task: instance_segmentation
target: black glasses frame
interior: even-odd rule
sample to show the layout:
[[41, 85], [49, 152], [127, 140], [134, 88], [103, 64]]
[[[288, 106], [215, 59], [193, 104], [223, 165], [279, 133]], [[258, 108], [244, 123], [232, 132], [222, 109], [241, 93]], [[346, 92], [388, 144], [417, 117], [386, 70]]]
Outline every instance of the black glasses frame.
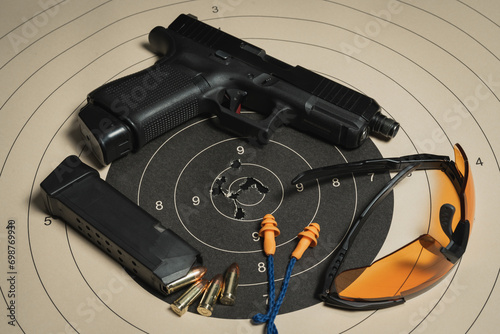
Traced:
[[[405, 298], [397, 298], [389, 300], [352, 300], [342, 299], [336, 291], [334, 281], [352, 243], [370, 215], [395, 186], [411, 173], [417, 170], [440, 170], [446, 174], [455, 188], [459, 196], [462, 213], [461, 219], [453, 232], [452, 225], [455, 208], [450, 204], [445, 204], [441, 207], [439, 216], [442, 229], [450, 240], [446, 247], [442, 247], [441, 251], [448, 261], [454, 264], [461, 258], [466, 249], [470, 230], [470, 223], [464, 219], [464, 193], [468, 175], [461, 175], [453, 161], [447, 156], [427, 154], [417, 154], [393, 158], [374, 159], [335, 165], [309, 170], [301, 173], [292, 180], [292, 184], [304, 183], [312, 180], [336, 177], [344, 175], [365, 173], [398, 172], [371, 201], [352, 224], [334, 253], [333, 258], [328, 268], [320, 298], [328, 305], [345, 309], [362, 310], [386, 308], [404, 303]], [[468, 164], [466, 156], [461, 147], [457, 144], [466, 164], [464, 173], [468, 173]]]

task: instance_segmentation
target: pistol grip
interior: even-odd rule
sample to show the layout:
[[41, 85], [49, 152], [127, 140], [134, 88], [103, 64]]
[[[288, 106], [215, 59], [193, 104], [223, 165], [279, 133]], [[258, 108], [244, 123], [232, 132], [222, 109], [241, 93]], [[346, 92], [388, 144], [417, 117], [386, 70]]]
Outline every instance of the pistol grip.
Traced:
[[99, 160], [105, 165], [127, 154], [131, 151], [136, 151], [150, 141], [203, 112], [201, 96], [208, 85], [205, 80], [198, 72], [164, 58], [151, 67], [108, 83], [98, 88], [89, 94], [87, 106], [83, 108], [79, 115], [82, 132], [85, 138]]

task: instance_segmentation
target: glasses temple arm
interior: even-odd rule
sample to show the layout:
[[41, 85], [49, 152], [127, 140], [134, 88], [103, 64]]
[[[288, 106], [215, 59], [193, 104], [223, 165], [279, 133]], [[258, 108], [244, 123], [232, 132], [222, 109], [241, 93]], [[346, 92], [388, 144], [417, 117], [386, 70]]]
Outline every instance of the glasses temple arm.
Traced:
[[358, 217], [354, 224], [350, 227], [342, 241], [340, 246], [336, 249], [334, 257], [328, 268], [323, 289], [323, 292], [320, 297], [324, 300], [328, 298], [328, 294], [337, 293], [333, 282], [338, 273], [339, 269], [345, 258], [347, 251], [366, 221], [371, 214], [384, 198], [385, 199], [395, 186], [411, 173], [418, 168], [418, 163], [414, 163], [407, 166], [389, 181], [384, 187], [372, 200]]
[[298, 174], [291, 182], [293, 184], [304, 183], [316, 179], [323, 179], [329, 177], [351, 174], [388, 172], [398, 172], [403, 170], [407, 167], [414, 164], [418, 164], [417, 170], [442, 169], [450, 162], [449, 156], [443, 156], [428, 154], [417, 154], [393, 158], [372, 159], [368, 160], [328, 166], [308, 170]]
[[404, 298], [400, 298], [392, 300], [382, 300], [378, 301], [370, 300], [371, 301], [352, 300], [342, 299], [337, 296], [332, 295], [328, 295], [324, 301], [326, 305], [334, 307], [339, 308], [350, 310], [376, 310], [395, 306], [401, 304], [405, 302]]

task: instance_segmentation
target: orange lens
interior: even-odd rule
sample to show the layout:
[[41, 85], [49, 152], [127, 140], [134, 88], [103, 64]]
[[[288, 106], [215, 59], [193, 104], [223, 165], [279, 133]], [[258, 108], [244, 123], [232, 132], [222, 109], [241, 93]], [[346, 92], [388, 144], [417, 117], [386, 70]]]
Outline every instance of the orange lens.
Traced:
[[438, 171], [429, 174], [430, 182], [433, 186], [432, 191], [432, 211], [430, 220], [429, 233], [421, 236], [409, 244], [390, 254], [374, 262], [371, 266], [344, 271], [337, 275], [334, 281], [337, 293], [342, 299], [353, 300], [359, 299], [368, 300], [384, 300], [400, 298], [418, 293], [435, 283], [447, 273], [454, 265], [440, 252], [442, 245], [448, 245], [449, 239], [442, 230], [439, 219], [439, 208], [446, 203], [452, 204], [457, 209], [452, 226], [454, 230], [460, 220], [469, 220], [471, 225], [474, 218], [474, 187], [469, 165], [463, 150], [457, 145], [455, 149], [456, 168], [460, 174], [457, 178], [460, 185], [458, 191], [444, 172]]
[[371, 266], [344, 271], [335, 278], [335, 284], [336, 290], [340, 297], [344, 299], [385, 300], [383, 299], [400, 298], [418, 292], [433, 284], [451, 269], [453, 264], [446, 259], [440, 251], [442, 245], [426, 233], [411, 243], [391, 254], [375, 262]]

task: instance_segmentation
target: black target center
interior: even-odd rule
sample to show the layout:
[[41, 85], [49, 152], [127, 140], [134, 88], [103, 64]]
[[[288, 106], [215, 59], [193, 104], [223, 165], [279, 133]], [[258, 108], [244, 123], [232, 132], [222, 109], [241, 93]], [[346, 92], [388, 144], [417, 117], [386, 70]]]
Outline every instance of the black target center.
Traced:
[[[231, 262], [238, 262], [242, 272], [238, 297], [241, 302], [230, 308], [218, 307], [214, 316], [229, 319], [243, 319], [256, 308], [265, 310], [267, 286], [266, 258], [262, 251], [262, 241], [257, 235], [263, 216], [273, 214], [279, 221], [281, 233], [277, 245], [275, 272], [277, 279], [282, 279], [291, 253], [296, 245], [295, 237], [304, 226], [313, 221], [322, 224], [322, 242], [296, 265], [287, 297], [290, 303], [283, 303], [280, 314], [294, 311], [320, 303], [314, 296], [329, 262], [329, 256], [341, 240], [342, 233], [353, 219], [356, 207], [360, 207], [387, 182], [389, 177], [360, 177], [355, 180], [346, 178], [337, 183], [327, 182], [304, 184], [297, 188], [288, 183], [299, 172], [310, 168], [381, 156], [369, 140], [359, 150], [344, 152], [332, 150], [330, 145], [287, 127], [275, 133], [274, 138], [264, 149], [254, 148], [238, 138], [230, 138], [207, 122], [193, 121], [168, 138], [160, 138], [136, 154], [130, 155], [112, 164], [106, 180], [160, 220], [163, 227], [171, 229], [202, 252], [204, 265], [213, 273], [223, 272]], [[392, 201], [386, 199], [383, 206], [371, 218], [372, 229], [360, 233], [358, 240], [363, 247], [369, 244], [376, 248], [381, 244], [392, 219]], [[377, 249], [354, 252], [357, 254], [377, 254]], [[160, 297], [170, 303], [180, 295]], [[359, 259], [361, 264], [368, 263], [370, 259]]]

